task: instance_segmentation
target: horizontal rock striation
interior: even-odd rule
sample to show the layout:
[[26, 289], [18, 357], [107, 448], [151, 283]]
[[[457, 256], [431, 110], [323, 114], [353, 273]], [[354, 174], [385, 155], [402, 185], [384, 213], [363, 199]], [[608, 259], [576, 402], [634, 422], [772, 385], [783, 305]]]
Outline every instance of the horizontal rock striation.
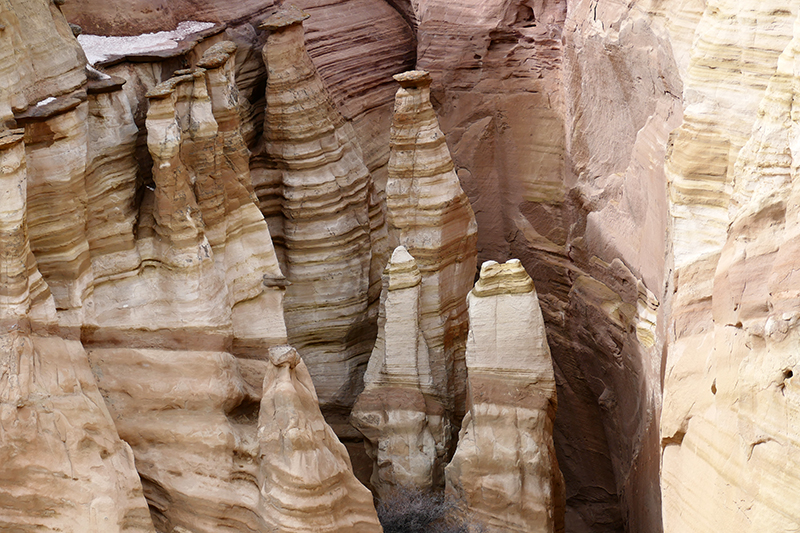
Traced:
[[671, 342], [666, 368], [663, 412], [661, 420], [664, 531], [712, 531], [719, 527], [741, 531], [796, 529], [800, 526], [797, 501], [792, 495], [798, 486], [796, 442], [797, 436], [797, 281], [795, 273], [798, 235], [796, 135], [795, 126], [800, 28], [797, 7], [770, 3], [729, 4], [713, 2], [700, 19], [686, 87], [687, 111], [666, 168], [671, 172], [671, 208], [676, 269]]
[[264, 514], [270, 517], [270, 527], [277, 532], [310, 532], [378, 533], [382, 531], [369, 491], [355, 479], [347, 452], [323, 417], [310, 373], [296, 350], [289, 346], [276, 346], [269, 349], [269, 365], [265, 374], [259, 414], [259, 457], [261, 464], [259, 475]]
[[469, 295], [470, 334], [467, 346], [467, 365], [469, 377], [468, 410], [463, 422], [455, 455], [446, 469], [447, 489], [464, 502], [471, 513], [492, 532], [564, 531], [564, 487], [553, 444], [553, 428], [556, 406], [555, 378], [541, 312], [533, 282], [517, 259], [503, 264], [488, 261], [482, 265], [480, 278]]
[[433, 379], [430, 370], [429, 349], [421, 329], [420, 305], [421, 275], [414, 259], [403, 246], [399, 246], [394, 251], [384, 273], [378, 325], [378, 336], [364, 377], [365, 387], [353, 408], [351, 422], [367, 439], [367, 452], [374, 464], [370, 483], [379, 496], [385, 496], [400, 487], [413, 487], [424, 491], [440, 485], [443, 481], [443, 469], [450, 437], [450, 429], [444, 406], [435, 400]]
[[464, 411], [465, 377], [464, 354], [468, 323], [465, 299], [475, 275], [477, 227], [472, 209], [456, 175], [451, 157], [430, 100], [430, 75], [423, 71], [410, 71], [394, 76], [401, 86], [397, 91], [391, 133], [391, 150], [386, 191], [387, 219], [391, 240], [403, 245], [416, 260], [421, 274], [420, 324], [428, 345], [430, 357], [430, 370], [437, 400], [451, 412], [457, 422]]
[[307, 361], [325, 410], [349, 410], [361, 385], [361, 377], [375, 333], [376, 296], [379, 278], [372, 280], [386, 256], [381, 208], [372, 209], [374, 191], [371, 177], [362, 159], [353, 130], [334, 106], [305, 48], [302, 22], [308, 14], [291, 6], [280, 11], [261, 25], [270, 32], [263, 53], [268, 72], [267, 105], [264, 128], [265, 152], [275, 170], [271, 173], [282, 211], [280, 238], [285, 274], [290, 283], [286, 293], [285, 314], [289, 339]]
[[12, 531], [154, 532], [129, 445], [120, 440], [108, 411], [99, 392], [80, 342], [59, 337], [55, 301], [40, 274], [29, 244], [27, 226], [27, 173], [23, 129], [0, 131], [0, 196], [3, 200], [0, 210], [0, 337], [0, 529]]

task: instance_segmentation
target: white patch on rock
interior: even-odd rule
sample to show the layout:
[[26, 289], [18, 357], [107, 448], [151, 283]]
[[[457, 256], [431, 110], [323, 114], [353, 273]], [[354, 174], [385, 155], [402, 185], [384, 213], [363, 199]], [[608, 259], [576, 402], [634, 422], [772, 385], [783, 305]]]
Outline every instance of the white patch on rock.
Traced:
[[77, 37], [87, 57], [88, 63], [93, 64], [105, 60], [113, 56], [140, 54], [172, 49], [177, 47], [179, 42], [189, 36], [215, 26], [210, 22], [184, 21], [179, 24], [175, 30], [158, 32], [132, 36], [106, 36], [82, 34]]

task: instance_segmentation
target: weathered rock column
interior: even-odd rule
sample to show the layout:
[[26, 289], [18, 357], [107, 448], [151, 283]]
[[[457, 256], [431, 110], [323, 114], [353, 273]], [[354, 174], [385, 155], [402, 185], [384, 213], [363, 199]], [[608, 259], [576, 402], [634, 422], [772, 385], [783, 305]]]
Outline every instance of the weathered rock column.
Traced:
[[[231, 302], [234, 337], [233, 351], [235, 355], [247, 357], [262, 357], [269, 345], [282, 344], [286, 341], [286, 326], [281, 312], [286, 282], [279, 265], [267, 224], [257, 205], [249, 169], [249, 152], [242, 136], [239, 115], [239, 101], [234, 74], [236, 45], [229, 41], [224, 41], [209, 48], [197, 65], [204, 68], [213, 116], [218, 126], [215, 149], [216, 157], [213, 173], [204, 184], [196, 183], [195, 189], [206, 226], [206, 234], [214, 252], [218, 267], [224, 271]], [[264, 309], [271, 309], [273, 313], [265, 313]]]
[[87, 95], [83, 89], [42, 102], [16, 115], [17, 122], [25, 127], [25, 143], [28, 183], [28, 228], [31, 248], [36, 255], [40, 270], [47, 281], [53, 294], [62, 326], [76, 328], [82, 324], [91, 303], [93, 277], [88, 243], [85, 232], [87, 196], [85, 185], [87, 146]]
[[365, 388], [358, 398], [351, 416], [352, 423], [367, 439], [367, 452], [374, 462], [371, 484], [381, 496], [394, 486], [411, 486], [425, 490], [442, 483], [444, 462], [450, 435], [450, 430], [444, 407], [433, 398], [434, 385], [431, 377], [428, 345], [420, 328], [420, 295], [421, 275], [414, 259], [403, 246], [395, 249], [385, 270], [378, 322], [378, 337], [364, 378]]
[[338, 417], [342, 426], [347, 426], [346, 417], [361, 386], [361, 379], [376, 333], [377, 298], [378, 292], [380, 270], [385, 264], [387, 253], [381, 232], [382, 220], [370, 220], [372, 179], [363, 161], [352, 129], [336, 109], [305, 49], [302, 22], [308, 15], [290, 6], [281, 10], [260, 25], [270, 32], [262, 54], [268, 71], [267, 100], [264, 128], [265, 150], [280, 178], [284, 271], [291, 284], [286, 292], [285, 313], [289, 341], [303, 356], [313, 377], [325, 415]]
[[261, 468], [259, 472], [263, 511], [272, 523], [272, 531], [284, 533], [379, 533], [383, 530], [379, 523], [370, 492], [355, 478], [347, 452], [323, 417], [309, 371], [295, 349], [290, 346], [276, 346], [269, 349], [269, 364], [264, 380], [259, 416], [259, 443]]
[[466, 359], [469, 376], [468, 411], [464, 419], [456, 452], [446, 470], [447, 490], [463, 500], [478, 520], [486, 525], [489, 532], [547, 532], [562, 531], [565, 499], [563, 480], [557, 464], [553, 442], [553, 425], [556, 408], [556, 395], [554, 373], [540, 308], [533, 282], [518, 260], [511, 260], [502, 265], [489, 260], [482, 265], [480, 279], [468, 296], [470, 328]]
[[477, 227], [472, 209], [456, 175], [451, 157], [430, 100], [430, 75], [423, 71], [412, 71], [394, 76], [402, 87], [397, 91], [391, 131], [391, 150], [386, 191], [387, 219], [391, 241], [404, 245], [416, 260], [422, 276], [421, 301], [421, 326], [430, 350], [431, 371], [436, 395], [442, 403], [455, 411], [455, 420], [459, 421], [464, 412], [465, 377], [464, 354], [468, 324], [466, 296], [474, 280], [477, 252]]

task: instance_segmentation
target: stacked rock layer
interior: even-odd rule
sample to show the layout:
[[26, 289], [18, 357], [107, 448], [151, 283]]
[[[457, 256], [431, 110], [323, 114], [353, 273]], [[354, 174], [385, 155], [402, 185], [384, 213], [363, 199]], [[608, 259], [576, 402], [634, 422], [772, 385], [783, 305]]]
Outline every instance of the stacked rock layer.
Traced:
[[486, 262], [482, 265], [480, 278], [469, 295], [470, 332], [467, 347], [467, 365], [469, 377], [468, 411], [463, 422], [455, 455], [446, 470], [447, 488], [466, 504], [479, 522], [492, 532], [564, 531], [564, 488], [553, 445], [553, 428], [556, 406], [555, 378], [542, 316], [533, 282], [517, 259], [504, 263]]
[[[261, 25], [270, 32], [263, 53], [268, 75], [264, 130], [265, 152], [272, 170], [265, 172], [255, 185], [261, 189], [274, 190], [283, 215], [272, 222], [283, 260], [284, 271], [290, 283], [286, 293], [285, 314], [289, 339], [308, 362], [326, 412], [347, 414], [362, 383], [361, 378], [375, 335], [375, 319], [380, 279], [379, 274], [387, 256], [382, 208], [375, 206], [373, 184], [352, 129], [335, 107], [305, 48], [302, 22], [308, 15], [293, 6], [280, 10]], [[262, 196], [262, 205], [271, 203]]]
[[332, 533], [343, 531], [355, 533], [378, 533], [382, 532], [372, 500], [372, 495], [354, 476], [347, 452], [323, 417], [319, 407], [319, 402], [309, 371], [295, 349], [289, 346], [276, 346], [269, 349], [269, 365], [265, 374], [259, 414], [259, 456], [261, 463], [259, 482], [266, 512], [273, 524], [271, 531], [283, 532]]
[[394, 76], [401, 86], [396, 95], [390, 142], [391, 149], [386, 190], [387, 218], [391, 240], [403, 245], [416, 260], [422, 277], [420, 301], [420, 324], [428, 345], [431, 375], [436, 399], [459, 421], [464, 412], [465, 376], [464, 352], [468, 325], [466, 297], [475, 275], [477, 227], [470, 203], [460, 185], [446, 142], [430, 100], [431, 75], [423, 71], [411, 71]]
[[353, 424], [367, 439], [367, 452], [374, 463], [371, 484], [379, 495], [384, 495], [399, 487], [413, 487], [425, 491], [441, 484], [445, 458], [449, 441], [449, 425], [442, 405], [435, 400], [428, 346], [421, 329], [420, 297], [421, 289], [421, 274], [414, 259], [402, 245], [395, 249], [383, 275], [383, 285], [378, 322], [378, 335], [364, 379], [365, 387], [353, 408], [351, 419]]

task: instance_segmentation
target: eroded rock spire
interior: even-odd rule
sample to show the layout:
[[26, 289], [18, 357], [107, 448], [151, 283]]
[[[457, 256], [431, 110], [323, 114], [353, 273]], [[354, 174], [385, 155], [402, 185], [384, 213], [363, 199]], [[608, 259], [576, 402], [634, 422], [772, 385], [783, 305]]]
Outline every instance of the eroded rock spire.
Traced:
[[454, 420], [459, 420], [464, 411], [465, 377], [464, 352], [468, 327], [466, 296], [474, 280], [477, 252], [477, 225], [468, 199], [461, 187], [443, 134], [430, 101], [431, 76], [425, 71], [411, 71], [394, 76], [401, 86], [396, 95], [391, 132], [391, 150], [386, 191], [387, 219], [391, 240], [405, 246], [417, 262], [422, 277], [421, 292], [421, 326], [429, 347], [431, 371], [436, 394], [440, 402], [455, 412]]
[[365, 387], [354, 406], [351, 418], [353, 424], [367, 439], [367, 452], [374, 462], [371, 483], [380, 496], [396, 486], [430, 489], [442, 482], [443, 466], [450, 430], [444, 408], [435, 398], [427, 343], [420, 327], [420, 304], [421, 274], [414, 259], [402, 245], [395, 249], [383, 275], [383, 285], [378, 322], [378, 335], [364, 379]]
[[[285, 274], [291, 283], [286, 292], [285, 314], [289, 340], [303, 355], [314, 378], [324, 411], [346, 413], [354, 401], [376, 332], [375, 323], [381, 271], [387, 256], [382, 209], [376, 209], [371, 175], [364, 164], [353, 130], [334, 105], [305, 48], [302, 22], [308, 15], [292, 6], [282, 9], [261, 25], [270, 32], [262, 54], [268, 71], [267, 98], [264, 127], [265, 150], [272, 166], [282, 212], [281, 229], [275, 231], [282, 237]], [[345, 417], [340, 422], [347, 425]]]
[[489, 532], [563, 531], [564, 489], [553, 446], [553, 425], [556, 408], [555, 378], [542, 316], [533, 282], [517, 259], [503, 264], [489, 261], [482, 265], [480, 278], [468, 296], [470, 329], [466, 357], [469, 379], [468, 411], [464, 419], [456, 452], [446, 471], [447, 489], [465, 503], [478, 521], [485, 524]]

